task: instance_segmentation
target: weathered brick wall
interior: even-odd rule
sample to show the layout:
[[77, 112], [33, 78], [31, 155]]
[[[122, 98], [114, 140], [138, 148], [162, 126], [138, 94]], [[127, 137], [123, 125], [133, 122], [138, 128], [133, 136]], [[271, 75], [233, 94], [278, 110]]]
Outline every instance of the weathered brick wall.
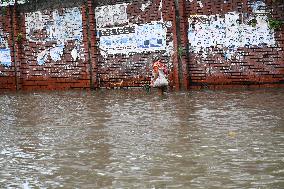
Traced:
[[1, 91], [6, 90], [16, 90], [16, 85], [14, 65], [13, 61], [14, 59], [12, 56], [13, 48], [12, 43], [11, 30], [12, 32], [11, 19], [12, 19], [10, 10], [7, 8], [3, 8], [1, 9], [0, 20], [0, 89]]
[[[175, 14], [174, 1], [157, 0], [148, 1], [135, 0], [128, 3], [108, 4], [101, 0], [95, 7], [97, 35], [97, 47], [99, 55], [97, 58], [98, 62], [98, 82], [100, 87], [112, 88], [113, 87], [128, 87], [143, 86], [149, 83], [151, 75], [151, 66], [154, 55], [159, 55], [164, 63], [173, 71], [175, 66], [173, 63], [174, 45], [176, 44], [175, 37]], [[170, 79], [174, 80], [174, 73]]]
[[[176, 38], [176, 30], [174, 1], [157, 0], [149, 1], [90, 1], [81, 2], [75, 5], [71, 4], [56, 6], [52, 6], [56, 0], [53, 2], [47, 3], [43, 1], [39, 1], [40, 5], [32, 6], [34, 2], [23, 5], [18, 5], [17, 12], [14, 16], [13, 25], [15, 25], [15, 36], [22, 35], [21, 40], [15, 42], [15, 54], [17, 69], [17, 85], [19, 89], [28, 90], [45, 90], [77, 88], [93, 88], [134, 87], [138, 86], [141, 87], [150, 82], [151, 72], [151, 66], [154, 55], [159, 55], [170, 70], [171, 86], [178, 88], [177, 72], [177, 64], [173, 55], [177, 45]], [[12, 75], [16, 73], [12, 63], [4, 69], [10, 70]], [[102, 8], [108, 9], [107, 15]], [[101, 18], [106, 24], [101, 24]], [[14, 62], [14, 58], [11, 53], [12, 62]], [[111, 41], [111, 44], [104, 42]], [[122, 49], [122, 45], [127, 48]]]
[[[170, 70], [170, 85], [176, 89], [194, 87], [229, 87], [241, 85], [249, 85], [278, 84], [283, 86], [284, 58], [284, 28], [273, 29], [269, 28], [268, 16], [278, 20], [284, 20], [283, 0], [269, 1], [241, 0], [220, 1], [200, 0], [93, 0], [84, 1], [64, 0], [53, 0], [51, 1], [31, 1], [27, 4], [7, 8], [6, 14], [1, 14], [0, 35], [0, 90], [52, 90], [76, 88], [92, 88], [141, 87], [150, 82], [151, 72], [151, 66], [154, 55], [159, 55]], [[13, 34], [16, 41], [12, 41]]]
[[[182, 22], [185, 26], [183, 30], [185, 36], [189, 35], [187, 39], [182, 42], [188, 44], [190, 50], [188, 64], [189, 62], [190, 84], [192, 86], [219, 87], [224, 84], [230, 87], [238, 85], [283, 84], [284, 80], [284, 27], [277, 29], [270, 29], [268, 19], [271, 17], [276, 20], [284, 20], [284, 4], [283, 0], [269, 1], [239, 0], [222, 1], [220, 0], [213, 1], [207, 0], [186, 0], [185, 16], [182, 18]], [[257, 21], [255, 24], [252, 22]]]
[[[70, 1], [63, 4], [54, 0], [47, 3], [42, 1], [37, 4], [33, 3], [7, 7], [5, 13], [2, 12], [1, 17], [0, 34], [1, 38], [0, 59], [0, 89], [14, 90], [18, 89], [27, 90], [52, 90], [76, 88], [90, 88], [90, 80], [88, 54], [88, 49], [86, 25], [86, 10], [82, 2], [78, 1]], [[10, 58], [10, 62], [6, 60]]]
[[63, 8], [40, 10], [41, 11], [28, 12], [22, 13], [21, 19], [25, 21], [22, 24], [23, 38], [21, 42], [21, 47], [20, 51], [22, 56], [21, 61], [21, 86], [23, 90], [46, 89], [57, 89], [80, 88], [89, 88], [89, 76], [87, 57], [88, 47], [84, 41], [86, 41], [86, 33], [83, 27], [83, 21], [85, 20], [82, 15], [83, 7], [61, 7]]

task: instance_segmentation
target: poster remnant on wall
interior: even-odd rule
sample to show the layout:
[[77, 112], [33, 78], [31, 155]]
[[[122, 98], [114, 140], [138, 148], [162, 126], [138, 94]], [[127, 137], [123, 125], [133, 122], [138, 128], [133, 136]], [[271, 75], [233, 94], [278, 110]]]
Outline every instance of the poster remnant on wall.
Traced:
[[37, 61], [38, 65], [42, 65], [48, 60], [48, 56], [50, 56], [51, 59], [56, 62], [61, 60], [61, 56], [63, 55], [64, 47], [64, 45], [58, 45], [51, 48], [47, 49], [46, 49], [39, 53], [37, 57]]
[[11, 52], [9, 47], [8, 44], [7, 37], [8, 39], [8, 34], [4, 33], [0, 28], [0, 64], [6, 66], [11, 66], [12, 61], [11, 58]]
[[[231, 59], [232, 57], [237, 55], [237, 49], [240, 47], [247, 47], [247, 48], [255, 46], [258, 47], [268, 46], [269, 47], [274, 46], [276, 42], [275, 42], [273, 30], [270, 29], [268, 23], [268, 18], [266, 14], [258, 14], [250, 16], [243, 14], [235, 12], [229, 12], [223, 16], [219, 15], [193, 15], [188, 19], [189, 23], [188, 38], [190, 45], [191, 50], [195, 53], [202, 52], [203, 58], [214, 53], [210, 50], [212, 46], [223, 50], [225, 59]], [[259, 13], [259, 10], [255, 4], [253, 10]], [[250, 24], [253, 19], [255, 24]], [[264, 6], [263, 3], [259, 5]]]
[[11, 66], [12, 61], [11, 58], [11, 54], [10, 49], [0, 49], [0, 64], [6, 66]]
[[[99, 38], [99, 45], [100, 51], [102, 56], [106, 57], [109, 55], [123, 54], [128, 55], [134, 53], [152, 52], [159, 51], [165, 51], [166, 54], [171, 54], [172, 48], [172, 43], [166, 44], [167, 34], [167, 28], [172, 27], [171, 22], [155, 21], [150, 22], [152, 23], [138, 24], [130, 24], [127, 15], [127, 9], [128, 3], [122, 3], [124, 4], [109, 5], [105, 6], [97, 7], [95, 11], [96, 23], [97, 30]], [[151, 5], [151, 1], [149, 1], [145, 4], [142, 4], [142, 10]], [[163, 5], [161, 0], [160, 7]]]
[[40, 52], [37, 57], [37, 61], [38, 65], [42, 65], [46, 62], [48, 58], [49, 52], [48, 50], [43, 50], [45, 51]]
[[111, 54], [109, 55], [120, 54], [139, 53], [166, 50], [167, 46], [166, 45], [166, 37], [167, 29], [163, 23], [157, 22], [145, 24], [139, 25], [134, 25], [121, 27], [107, 28], [102, 28], [99, 30], [100, 40], [100, 46], [101, 54], [104, 55]]
[[[6, 7], [4, 6], [14, 5], [16, 0], [9, 0], [7, 1], [0, 1], [0, 7]], [[23, 4], [27, 2], [29, 0], [17, 0], [17, 4]]]
[[73, 8], [67, 8], [60, 11], [58, 10], [54, 10], [50, 13], [49, 11], [39, 11], [28, 13], [26, 13], [26, 19], [25, 23], [26, 27], [27, 39], [31, 42], [41, 43], [50, 42], [56, 42], [57, 45], [50, 48], [44, 50], [38, 53], [37, 60], [38, 65], [43, 65], [48, 59], [48, 55], [54, 62], [60, 61], [64, 51], [66, 41], [73, 41], [75, 45], [74, 49], [71, 51], [77, 53], [76, 58], [81, 58], [81, 55], [83, 52], [80, 46], [83, 40], [82, 23], [82, 15], [81, 10], [77, 7]]
[[55, 47], [50, 49], [50, 55], [52, 60], [56, 62], [57, 61], [61, 60], [61, 56], [63, 55], [64, 47], [64, 45], [60, 45]]
[[95, 13], [96, 23], [97, 28], [100, 28], [105, 26], [112, 25], [128, 23], [129, 21], [127, 15], [127, 7], [128, 3], [124, 3], [122, 4], [110, 5], [98, 7], [95, 9]]
[[[63, 13], [59, 12], [59, 10], [54, 10], [51, 14], [49, 13], [44, 14], [44, 12], [38, 11], [30, 13], [26, 13], [26, 19], [25, 23], [27, 36], [26, 36], [29, 41], [36, 42], [59, 41], [63, 42], [69, 40], [77, 39], [82, 40], [82, 16], [81, 12], [79, 8], [75, 7], [76, 8], [68, 8], [64, 9]], [[45, 35], [38, 36], [39, 31]]]

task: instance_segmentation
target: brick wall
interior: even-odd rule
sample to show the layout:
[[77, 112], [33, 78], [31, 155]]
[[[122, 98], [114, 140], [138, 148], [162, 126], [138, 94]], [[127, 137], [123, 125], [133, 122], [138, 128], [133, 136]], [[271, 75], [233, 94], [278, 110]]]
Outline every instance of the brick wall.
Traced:
[[[149, 83], [151, 75], [151, 66], [154, 55], [159, 55], [164, 63], [173, 71], [176, 67], [173, 60], [174, 49], [176, 44], [175, 27], [175, 14], [174, 1], [157, 0], [147, 1], [135, 0], [130, 3], [107, 5], [102, 2], [95, 7], [96, 25], [98, 34], [97, 39], [100, 43], [96, 46], [99, 54], [97, 58], [98, 84], [101, 87], [111, 88], [116, 87], [130, 87], [143, 86]], [[113, 41], [116, 40], [123, 42], [120, 44], [110, 43], [106, 45], [107, 41]], [[177, 88], [179, 84], [172, 82], [171, 85]], [[175, 79], [174, 74], [170, 75], [173, 81]], [[145, 28], [147, 32], [143, 34]]]
[[7, 90], [16, 90], [15, 70], [14, 61], [14, 57], [12, 56], [13, 52], [13, 45], [11, 34], [12, 29], [13, 31], [11, 24], [12, 14], [9, 8], [2, 8], [1, 10], [2, 14], [0, 16], [0, 55], [1, 59], [0, 70], [0, 91]]
[[[133, 87], [142, 87], [150, 82], [153, 57], [158, 54], [170, 70], [170, 86], [175, 89], [182, 89], [208, 87], [219, 88], [249, 85], [259, 86], [274, 85], [283, 86], [284, 58], [284, 48], [283, 27], [276, 29], [269, 28], [268, 16], [278, 20], [284, 20], [284, 3], [280, 0], [276, 1], [232, 0], [227, 1], [193, 0], [136, 0], [130, 1], [122, 0], [118, 1], [110, 0], [67, 1], [63, 3], [54, 0], [50, 2], [42, 1], [35, 5], [30, 4], [7, 7], [6, 13], [0, 15], [1, 22], [0, 27], [1, 44], [0, 53], [0, 90], [58, 90], [65, 89]], [[15, 40], [13, 44], [13, 35]]]
[[[186, 15], [181, 19], [185, 26], [183, 29], [184, 35], [183, 43], [188, 44], [189, 48], [188, 61], [190, 77], [189, 77], [191, 87], [214, 87], [218, 88], [231, 87], [241, 85], [260, 85], [262, 86], [274, 84], [283, 86], [284, 80], [284, 27], [276, 29], [270, 29], [268, 19], [271, 17], [276, 20], [284, 20], [284, 2], [279, 0], [274, 2], [270, 1], [236, 0], [223, 1], [219, 0], [214, 1], [206, 0], [190, 0], [185, 2], [186, 4], [185, 9]], [[254, 19], [258, 22], [253, 24]], [[227, 38], [227, 42], [222, 40]], [[223, 37], [219, 39], [218, 35]], [[209, 33], [214, 32], [214, 34]]]
[[[15, 54], [11, 53], [12, 62], [16, 62], [17, 70], [12, 64], [2, 68], [2, 72], [8, 73], [9, 70], [14, 82], [12, 87], [24, 90], [53, 90], [75, 88], [103, 88], [126, 87], [142, 87], [150, 82], [151, 72], [151, 66], [154, 55], [159, 55], [171, 71], [170, 77], [172, 81], [178, 81], [177, 77], [173, 70], [177, 68], [177, 64], [173, 55], [177, 46], [175, 20], [174, 2], [161, 0], [147, 1], [92, 1], [88, 0], [86, 5], [83, 1], [80, 5], [72, 6], [68, 5], [52, 6], [52, 1], [50, 4], [41, 2], [41, 6], [36, 6], [27, 10], [23, 7], [32, 7], [32, 4], [28, 5], [18, 5], [17, 12], [13, 15], [14, 36], [22, 35], [21, 41], [15, 41]], [[120, 41], [124, 40], [128, 49], [121, 50], [121, 45], [113, 43], [109, 45], [103, 44], [103, 40], [116, 41]], [[2, 83], [10, 81], [5, 87], [12, 86], [11, 79], [0, 78]], [[171, 81], [171, 86], [178, 88], [180, 83]], [[104, 25], [97, 24], [98, 18], [108, 23]], [[103, 7], [109, 10], [108, 14], [98, 11]], [[10, 36], [11, 31], [7, 32]], [[17, 71], [17, 77], [14, 76]], [[121, 33], [113, 33], [115, 31]], [[12, 44], [10, 39], [9, 44]]]
[[24, 38], [22, 39], [20, 53], [22, 55], [21, 64], [21, 86], [23, 90], [46, 89], [52, 90], [57, 89], [82, 88], [89, 88], [89, 70], [87, 58], [88, 47], [86, 40], [87, 33], [83, 23], [86, 19], [83, 16], [83, 11], [82, 7], [68, 7], [66, 8], [62, 8], [25, 13], [21, 15], [25, 22], [21, 24]]

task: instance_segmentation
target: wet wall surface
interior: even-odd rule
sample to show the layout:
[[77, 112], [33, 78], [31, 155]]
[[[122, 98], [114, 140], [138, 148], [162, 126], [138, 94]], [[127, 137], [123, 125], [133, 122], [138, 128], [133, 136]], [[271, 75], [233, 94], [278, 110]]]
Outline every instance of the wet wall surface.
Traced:
[[0, 95], [0, 188], [201, 188], [284, 188], [284, 144], [284, 115], [283, 111], [284, 103], [283, 89], [259, 89], [252, 90], [196, 91], [175, 93], [171, 92], [162, 97], [157, 96], [157, 91], [153, 91], [149, 94], [141, 90], [115, 90], [88, 92], [5, 93]]

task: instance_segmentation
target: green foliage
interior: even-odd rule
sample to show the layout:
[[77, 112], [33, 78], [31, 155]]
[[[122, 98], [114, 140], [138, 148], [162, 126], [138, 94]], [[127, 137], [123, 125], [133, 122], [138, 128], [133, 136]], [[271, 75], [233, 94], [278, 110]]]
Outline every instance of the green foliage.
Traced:
[[276, 30], [280, 28], [281, 28], [281, 27], [283, 23], [283, 21], [278, 20], [271, 18], [269, 18], [268, 22], [270, 30], [271, 29], [275, 29]]
[[23, 34], [22, 33], [18, 33], [16, 37], [16, 41], [19, 42], [21, 42], [23, 38]]
[[253, 27], [255, 27], [257, 23], [257, 20], [254, 18], [247, 23]]
[[180, 45], [177, 50], [178, 57], [181, 58], [183, 54], [183, 50], [184, 51], [182, 47]]
[[144, 89], [145, 89], [147, 93], [150, 93], [151, 89], [151, 86], [149, 84], [145, 84], [147, 85], [144, 85]]
[[2, 15], [6, 15], [7, 13], [7, 9], [5, 7], [1, 7], [1, 13]]

